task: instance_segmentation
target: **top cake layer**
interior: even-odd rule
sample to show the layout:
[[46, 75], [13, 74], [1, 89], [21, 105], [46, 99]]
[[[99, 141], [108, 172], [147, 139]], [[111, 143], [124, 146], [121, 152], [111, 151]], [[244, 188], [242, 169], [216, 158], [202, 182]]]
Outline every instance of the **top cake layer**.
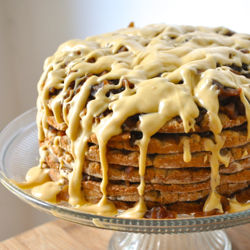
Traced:
[[[248, 75], [249, 56], [248, 49], [250, 45], [249, 35], [241, 34], [235, 34], [224, 28], [211, 29], [199, 27], [195, 28], [187, 26], [176, 27], [163, 25], [152, 25], [141, 29], [131, 28], [120, 30], [114, 33], [110, 33], [99, 36], [90, 37], [84, 40], [73, 40], [61, 45], [53, 57], [47, 59], [44, 66], [45, 71], [39, 83], [40, 97], [37, 104], [43, 113], [43, 127], [47, 129], [47, 116], [52, 113], [47, 109], [48, 105], [55, 116], [57, 123], [65, 122], [68, 128], [69, 137], [76, 138], [73, 126], [69, 124], [70, 119], [79, 115], [86, 116], [86, 106], [90, 100], [97, 99], [101, 101], [90, 102], [89, 108], [95, 111], [89, 115], [97, 119], [96, 123], [100, 121], [99, 116], [113, 116], [108, 122], [109, 124], [119, 112], [119, 126], [125, 122], [127, 129], [131, 123], [138, 128], [144, 119], [142, 115], [138, 125], [139, 117], [133, 117], [129, 123], [126, 119], [137, 114], [155, 113], [154, 116], [160, 117], [160, 112], [165, 118], [160, 122], [164, 132], [169, 130], [163, 126], [167, 123], [170, 132], [180, 131], [180, 132], [193, 130], [198, 131], [200, 127], [207, 131], [209, 119], [217, 126], [211, 126], [210, 130], [221, 131], [221, 123], [217, 116], [219, 109], [231, 118], [246, 114], [240, 95], [240, 88], [246, 97], [249, 97]], [[76, 101], [72, 99], [83, 99], [77, 115], [71, 108]], [[196, 126], [196, 120], [208, 112], [209, 112], [201, 126]], [[234, 95], [234, 107], [229, 106], [225, 99]], [[178, 119], [174, 122], [176, 115], [181, 117], [181, 125]], [[84, 85], [84, 90], [80, 91], [82, 85]], [[227, 123], [225, 118], [222, 123]]]

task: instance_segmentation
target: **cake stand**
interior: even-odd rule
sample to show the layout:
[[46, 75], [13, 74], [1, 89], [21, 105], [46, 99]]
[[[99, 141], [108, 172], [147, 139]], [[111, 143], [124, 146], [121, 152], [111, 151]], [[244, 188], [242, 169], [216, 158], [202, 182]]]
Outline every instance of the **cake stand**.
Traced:
[[73, 210], [69, 205], [65, 204], [56, 205], [36, 199], [27, 191], [22, 190], [10, 182], [9, 179], [13, 179], [17, 181], [22, 182], [29, 168], [36, 166], [39, 160], [38, 149], [37, 131], [35, 119], [37, 110], [33, 108], [12, 121], [0, 134], [0, 180], [3, 185], [22, 200], [34, 207], [42, 211], [62, 219], [87, 226], [116, 231], [110, 241], [109, 245], [109, 249], [127, 249], [131, 250], [138, 249], [156, 249], [193, 249], [210, 249], [221, 250], [232, 249], [230, 240], [222, 229], [234, 226], [245, 224], [250, 222], [250, 211], [199, 218], [194, 218], [191, 216], [181, 216], [176, 219], [150, 220], [152, 219], [125, 219], [113, 217], [107, 217], [90, 214]]

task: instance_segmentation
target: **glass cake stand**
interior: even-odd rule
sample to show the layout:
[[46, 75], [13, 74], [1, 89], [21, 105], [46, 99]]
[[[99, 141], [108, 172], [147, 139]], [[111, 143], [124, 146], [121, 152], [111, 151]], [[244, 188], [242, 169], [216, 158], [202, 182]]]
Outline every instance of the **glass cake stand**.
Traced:
[[35, 119], [37, 110], [33, 108], [15, 119], [0, 133], [0, 180], [3, 185], [22, 200], [34, 207], [42, 211], [62, 219], [87, 226], [117, 231], [110, 240], [109, 245], [109, 249], [127, 249], [131, 250], [138, 249], [183, 249], [210, 249], [222, 250], [231, 249], [231, 243], [225, 232], [222, 229], [234, 226], [245, 224], [250, 222], [250, 210], [242, 212], [208, 217], [196, 218], [189, 216], [181, 216], [176, 219], [153, 220], [149, 219], [125, 219], [113, 217], [107, 217], [95, 215], [77, 211], [72, 209], [66, 204], [55, 205], [35, 198], [27, 191], [22, 190], [10, 182], [9, 179], [13, 179], [17, 181], [22, 182], [29, 168], [36, 166], [38, 163], [38, 146], [37, 131]]

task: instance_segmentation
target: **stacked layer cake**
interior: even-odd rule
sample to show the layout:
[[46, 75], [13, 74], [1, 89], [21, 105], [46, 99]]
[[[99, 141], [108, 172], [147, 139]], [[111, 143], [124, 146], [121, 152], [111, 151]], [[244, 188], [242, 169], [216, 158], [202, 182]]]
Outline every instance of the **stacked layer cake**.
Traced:
[[[48, 171], [52, 182], [56, 183], [58, 189], [40, 189], [55, 195], [57, 201], [66, 200], [73, 206], [84, 211], [107, 215], [116, 214], [118, 209], [127, 210], [121, 217], [144, 217], [163, 218], [166, 210], [176, 213], [221, 213], [232, 210], [236, 202], [244, 203], [249, 199], [250, 171], [250, 152], [249, 129], [250, 109], [249, 105], [250, 95], [249, 51], [250, 45], [250, 36], [233, 32], [225, 28], [212, 28], [181, 26], [169, 26], [161, 24], [147, 26], [140, 29], [132, 27], [99, 36], [89, 37], [84, 40], [72, 40], [60, 46], [55, 54], [45, 61], [44, 72], [38, 84], [38, 112], [37, 119], [41, 152], [40, 170]], [[161, 210], [162, 215], [155, 215], [150, 209], [155, 207]]]

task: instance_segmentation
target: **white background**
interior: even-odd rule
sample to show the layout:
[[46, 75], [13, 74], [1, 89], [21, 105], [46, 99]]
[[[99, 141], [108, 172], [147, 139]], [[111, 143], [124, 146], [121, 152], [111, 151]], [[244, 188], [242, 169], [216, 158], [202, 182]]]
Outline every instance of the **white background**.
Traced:
[[[102, 33], [126, 27], [133, 20], [138, 27], [153, 23], [179, 24], [192, 25], [196, 26], [201, 25], [210, 27], [225, 26], [237, 32], [250, 33], [250, 1], [242, 0], [235, 1], [231, 0], [224, 1], [218, 0], [203, 1], [199, 0], [180, 1], [176, 0], [169, 1], [149, 0], [61, 0], [0, 0], [0, 130], [14, 118], [25, 111], [35, 106], [37, 96], [36, 85], [42, 72], [43, 61], [48, 56], [52, 55], [60, 43], [73, 38], [84, 38], [88, 36]], [[0, 184], [0, 241], [53, 218], [40, 212], [39, 212], [20, 201]]]

